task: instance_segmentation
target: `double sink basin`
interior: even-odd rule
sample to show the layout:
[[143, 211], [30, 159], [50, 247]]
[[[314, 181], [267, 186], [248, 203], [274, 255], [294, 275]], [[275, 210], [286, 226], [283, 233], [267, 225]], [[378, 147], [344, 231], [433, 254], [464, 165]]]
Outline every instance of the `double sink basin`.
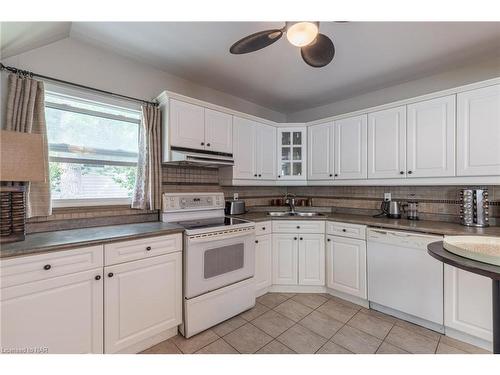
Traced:
[[268, 216], [281, 217], [295, 217], [293, 216], [302, 217], [310, 217], [325, 216], [324, 214], [317, 212], [300, 212], [280, 211], [277, 211], [273, 212], [268, 212], [267, 214]]

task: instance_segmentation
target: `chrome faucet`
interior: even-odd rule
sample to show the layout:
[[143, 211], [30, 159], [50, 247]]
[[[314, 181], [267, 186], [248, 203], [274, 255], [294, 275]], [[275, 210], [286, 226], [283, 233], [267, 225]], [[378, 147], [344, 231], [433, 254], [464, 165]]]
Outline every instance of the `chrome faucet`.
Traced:
[[285, 201], [285, 203], [289, 205], [291, 215], [296, 213], [295, 208], [295, 199], [296, 195], [288, 193], [285, 193], [284, 197]]

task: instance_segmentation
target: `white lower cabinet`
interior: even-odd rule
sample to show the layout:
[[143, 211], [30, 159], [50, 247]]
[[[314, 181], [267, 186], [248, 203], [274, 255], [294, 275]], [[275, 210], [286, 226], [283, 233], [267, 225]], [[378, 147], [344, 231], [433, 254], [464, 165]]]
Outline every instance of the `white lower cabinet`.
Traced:
[[180, 324], [182, 320], [182, 252], [176, 252], [166, 255], [105, 267], [105, 298], [104, 302], [105, 320], [105, 353], [111, 353], [122, 352], [146, 339], [163, 332]]
[[364, 299], [367, 299], [366, 261], [366, 241], [358, 239], [327, 235], [327, 244], [326, 265], [327, 279], [326, 283], [328, 288]]
[[281, 234], [273, 234], [273, 265], [272, 276], [273, 284], [282, 285], [324, 285], [325, 281], [325, 257], [324, 234]]
[[492, 341], [492, 284], [491, 279], [459, 269], [445, 264], [444, 269], [444, 320], [446, 329], [450, 328], [487, 341]]
[[298, 261], [298, 285], [325, 285], [325, 248], [324, 235], [314, 234], [299, 234]]
[[103, 287], [102, 268], [70, 274], [21, 284], [1, 289], [1, 344], [2, 350], [14, 353], [18, 350], [22, 353], [26, 350], [31, 353], [45, 352], [51, 354], [103, 353]]
[[255, 255], [255, 272], [254, 276], [255, 282], [255, 288], [258, 295], [265, 293], [272, 284], [272, 235], [270, 234], [256, 236]]
[[273, 263], [272, 276], [273, 284], [282, 285], [297, 285], [298, 281], [298, 236], [295, 234], [273, 234], [273, 250], [272, 248]]

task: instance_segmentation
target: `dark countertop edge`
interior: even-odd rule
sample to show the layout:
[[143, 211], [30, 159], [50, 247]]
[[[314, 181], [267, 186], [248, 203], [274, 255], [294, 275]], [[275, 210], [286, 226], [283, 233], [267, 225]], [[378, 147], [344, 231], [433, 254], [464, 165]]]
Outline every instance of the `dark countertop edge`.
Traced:
[[[91, 246], [101, 245], [129, 240], [133, 240], [172, 234], [183, 233], [184, 229], [180, 227], [177, 228], [174, 227], [170, 228], [160, 228], [146, 231], [142, 233], [137, 233], [122, 235], [118, 235], [113, 237], [89, 240], [70, 242], [62, 244], [43, 246], [30, 249], [10, 250], [0, 250], [0, 260], [4, 260], [9, 259], [32, 255], [45, 254], [53, 252], [74, 249]], [[81, 230], [88, 229], [105, 228], [106, 226], [101, 227], [81, 228]], [[117, 226], [122, 226], [139, 224], [143, 223], [137, 223], [133, 224], [123, 224]], [[42, 232], [35, 234], [49, 233], [47, 232]], [[8, 245], [9, 243], [2, 244], [2, 246]]]

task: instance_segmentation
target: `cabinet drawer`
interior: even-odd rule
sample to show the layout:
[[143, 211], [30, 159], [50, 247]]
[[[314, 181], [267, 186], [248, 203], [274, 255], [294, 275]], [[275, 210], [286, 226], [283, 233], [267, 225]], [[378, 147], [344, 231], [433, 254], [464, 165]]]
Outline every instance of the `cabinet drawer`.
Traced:
[[87, 270], [98, 268], [103, 266], [103, 249], [102, 245], [93, 246], [55, 252], [36, 255], [32, 255], [4, 260], [0, 263], [1, 279], [1, 287], [3, 288], [35, 281]]
[[135, 240], [126, 241], [108, 244], [104, 248], [104, 262], [106, 266], [150, 257], [180, 251], [182, 250], [182, 233], [171, 235], [159, 236]]
[[255, 224], [256, 236], [268, 234], [272, 233], [272, 225], [271, 221], [267, 221], [263, 222], [256, 222]]
[[326, 226], [326, 230], [328, 235], [333, 235], [351, 238], [362, 239], [364, 240], [366, 237], [366, 226], [362, 225], [342, 223], [338, 222], [327, 222]]
[[281, 220], [279, 221], [272, 221], [272, 229], [273, 233], [298, 233], [296, 234], [305, 233], [324, 233], [325, 229], [325, 221], [320, 221], [312, 220], [308, 221], [304, 220], [300, 221]]

